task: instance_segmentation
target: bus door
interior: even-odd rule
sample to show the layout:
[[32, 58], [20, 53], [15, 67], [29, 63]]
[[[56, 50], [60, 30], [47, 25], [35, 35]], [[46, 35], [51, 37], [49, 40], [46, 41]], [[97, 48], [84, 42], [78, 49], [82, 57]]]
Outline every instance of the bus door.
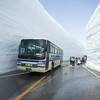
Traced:
[[49, 45], [47, 45], [47, 49], [46, 56], [46, 68], [44, 69], [48, 70], [49, 64]]

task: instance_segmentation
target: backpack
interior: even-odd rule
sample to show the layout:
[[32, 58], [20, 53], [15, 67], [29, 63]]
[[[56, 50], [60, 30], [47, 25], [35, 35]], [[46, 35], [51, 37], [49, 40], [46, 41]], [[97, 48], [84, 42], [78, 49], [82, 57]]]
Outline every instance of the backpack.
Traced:
[[71, 58], [71, 61], [75, 61], [75, 59], [73, 58]]

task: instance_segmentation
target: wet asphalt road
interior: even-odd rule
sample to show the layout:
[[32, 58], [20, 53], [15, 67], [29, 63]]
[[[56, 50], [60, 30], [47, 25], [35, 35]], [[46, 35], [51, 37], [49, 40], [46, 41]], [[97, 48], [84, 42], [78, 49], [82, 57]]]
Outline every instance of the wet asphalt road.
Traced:
[[[43, 80], [34, 87], [31, 91], [21, 98], [21, 100], [100, 100], [100, 79], [95, 76], [87, 70], [82, 66], [74, 66], [76, 67], [66, 66], [69, 65], [69, 62], [63, 62], [62, 66], [58, 67], [51, 72], [43, 73], [29, 73], [21, 75], [12, 76], [10, 77], [0, 78], [0, 100], [9, 100], [18, 96], [28, 88], [38, 81], [40, 79], [47, 74], [48, 74]], [[14, 71], [9, 73], [3, 74], [0, 76], [4, 75], [8, 75], [12, 74], [21, 73], [25, 71]], [[93, 70], [91, 71], [95, 72], [95, 73], [100, 76], [100, 73]], [[66, 72], [67, 72], [67, 75], [63, 74]]]

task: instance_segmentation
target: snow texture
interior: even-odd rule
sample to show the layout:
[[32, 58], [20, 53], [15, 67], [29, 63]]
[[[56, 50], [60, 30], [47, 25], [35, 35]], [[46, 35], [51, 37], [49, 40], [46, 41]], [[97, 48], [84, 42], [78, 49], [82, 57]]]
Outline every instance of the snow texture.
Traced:
[[87, 52], [88, 60], [86, 65], [91, 68], [96, 70], [100, 71], [100, 2], [93, 14], [86, 28], [86, 35], [87, 33], [86, 38], [86, 44]]
[[83, 45], [69, 33], [53, 18], [49, 15], [43, 7], [38, 0], [0, 0], [0, 73], [4, 73], [10, 71], [15, 70], [17, 69], [16, 62], [17, 64], [18, 51], [18, 47], [21, 39], [32, 38], [46, 38], [48, 39], [64, 50], [64, 60], [69, 60], [69, 57], [72, 56], [83, 56], [85, 53], [85, 49]]

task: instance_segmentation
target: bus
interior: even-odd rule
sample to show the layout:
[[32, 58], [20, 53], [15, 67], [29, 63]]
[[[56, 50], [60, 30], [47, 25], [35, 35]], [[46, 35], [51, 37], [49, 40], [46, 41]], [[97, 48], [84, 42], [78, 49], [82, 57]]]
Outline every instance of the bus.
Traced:
[[33, 72], [43, 72], [43, 73], [48, 71], [51, 70], [52, 72], [53, 68], [54, 68], [60, 65], [61, 65], [61, 64], [63, 61], [63, 50], [47, 39], [41, 38], [36, 38], [32, 39], [22, 39], [20, 43], [18, 52], [17, 67], [19, 70], [23, 70]]

